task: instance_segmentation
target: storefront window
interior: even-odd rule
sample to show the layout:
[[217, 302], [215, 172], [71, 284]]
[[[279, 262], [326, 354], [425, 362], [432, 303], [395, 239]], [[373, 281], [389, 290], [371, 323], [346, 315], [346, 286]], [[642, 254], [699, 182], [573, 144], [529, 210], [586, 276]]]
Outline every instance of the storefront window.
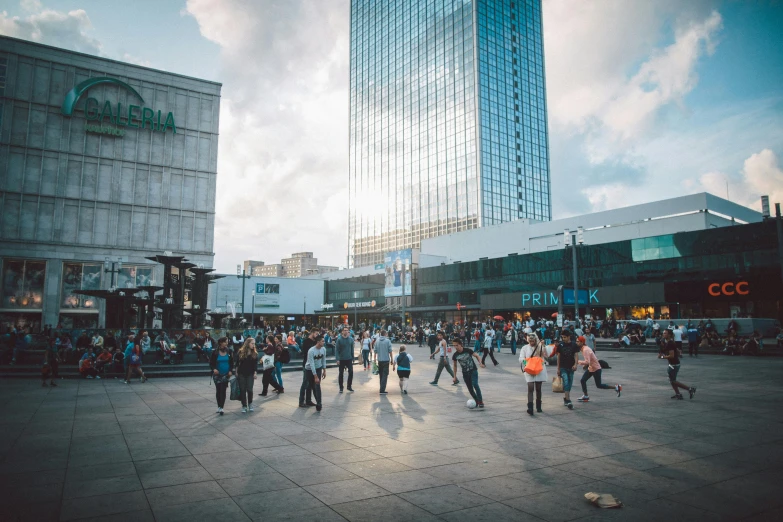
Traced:
[[117, 284], [117, 288], [133, 288], [141, 286], [150, 286], [153, 276], [153, 267], [149, 266], [129, 266], [123, 265], [118, 275]]
[[64, 263], [63, 268], [62, 295], [61, 306], [62, 309], [84, 309], [89, 310], [93, 309], [97, 310], [97, 303], [95, 298], [88, 296], [78, 295], [73, 292], [81, 290], [99, 290], [101, 286], [102, 264], [82, 263]]
[[2, 308], [11, 309], [43, 309], [43, 295], [46, 266], [44, 261], [4, 259], [2, 273]]
[[675, 244], [673, 235], [658, 236], [631, 240], [632, 250], [632, 258], [634, 262], [676, 258], [681, 257], [681, 253]]

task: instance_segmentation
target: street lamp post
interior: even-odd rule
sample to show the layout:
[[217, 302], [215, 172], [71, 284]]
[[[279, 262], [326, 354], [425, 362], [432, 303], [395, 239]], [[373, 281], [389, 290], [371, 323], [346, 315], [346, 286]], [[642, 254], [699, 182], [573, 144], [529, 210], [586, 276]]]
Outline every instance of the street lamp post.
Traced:
[[105, 257], [104, 266], [104, 273], [111, 273], [111, 279], [110, 288], [115, 288], [115, 274], [120, 274], [122, 267], [122, 262], [118, 257], [117, 261], [111, 261], [109, 257]]
[[564, 235], [564, 245], [567, 249], [570, 246], [572, 250], [573, 287], [574, 297], [574, 305], [575, 317], [574, 315], [575, 326], [579, 326], [579, 324], [578, 279], [577, 250], [576, 249], [578, 245], [584, 244], [583, 229], [581, 226], [577, 228], [576, 234], [572, 236], [569, 230], [565, 228]]
[[251, 330], [254, 326], [254, 314], [255, 306], [254, 302], [256, 293], [255, 291], [251, 291], [251, 326], [250, 324]]
[[244, 320], [244, 309], [245, 287], [245, 280], [251, 278], [251, 275], [246, 275], [245, 269], [241, 265], [237, 265], [237, 278], [242, 279], [242, 301], [241, 303], [242, 317]]

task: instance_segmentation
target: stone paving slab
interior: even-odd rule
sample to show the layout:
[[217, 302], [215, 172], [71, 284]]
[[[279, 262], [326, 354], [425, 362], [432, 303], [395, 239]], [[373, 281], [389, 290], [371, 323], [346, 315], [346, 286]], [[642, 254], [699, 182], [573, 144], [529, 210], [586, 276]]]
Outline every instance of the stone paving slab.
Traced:
[[[526, 414], [527, 389], [516, 358], [503, 349], [499, 366], [479, 370], [486, 409], [467, 410], [468, 390], [442, 378], [438, 387], [429, 385], [437, 368], [426, 348], [412, 346], [413, 372], [408, 395], [400, 395], [396, 374], [389, 377], [388, 395], [378, 394], [378, 378], [356, 366], [352, 393], [338, 394], [335, 369], [329, 369], [323, 384], [323, 411], [298, 408], [299, 374], [285, 373], [286, 394], [255, 398], [256, 412], [241, 414], [239, 403], [228, 401], [223, 417], [215, 412], [214, 388], [203, 378], [162, 378], [124, 386], [119, 380], [62, 380], [58, 388], [41, 388], [38, 380], [7, 379], [0, 382], [5, 407], [0, 422], [0, 520], [9, 520], [263, 520], [381, 521], [386, 520], [700, 520], [781, 520], [783, 497], [776, 492], [783, 478], [783, 407], [780, 402], [782, 358], [685, 357], [679, 379], [698, 388], [694, 400], [672, 401], [664, 363], [647, 354], [598, 352], [613, 368], [603, 372], [603, 382], [624, 384], [622, 396], [588, 385], [592, 400], [569, 411], [545, 383], [542, 414]], [[587, 503], [583, 494], [590, 491], [612, 493], [626, 504], [620, 510], [601, 510]], [[580, 395], [578, 371], [572, 400]]]

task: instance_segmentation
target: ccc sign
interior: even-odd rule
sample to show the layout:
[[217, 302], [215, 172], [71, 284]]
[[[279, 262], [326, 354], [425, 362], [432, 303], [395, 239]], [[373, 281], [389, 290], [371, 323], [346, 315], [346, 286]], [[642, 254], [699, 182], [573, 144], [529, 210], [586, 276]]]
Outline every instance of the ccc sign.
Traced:
[[713, 296], [749, 295], [749, 287], [747, 282], [741, 280], [741, 282], [711, 283], [708, 288], [708, 293]]

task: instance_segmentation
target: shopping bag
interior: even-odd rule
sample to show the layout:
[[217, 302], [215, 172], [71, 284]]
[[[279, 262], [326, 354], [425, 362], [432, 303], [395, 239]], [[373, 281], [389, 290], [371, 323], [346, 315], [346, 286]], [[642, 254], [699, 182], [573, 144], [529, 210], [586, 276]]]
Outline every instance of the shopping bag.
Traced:
[[240, 390], [238, 382], [236, 377], [232, 376], [229, 381], [230, 389], [230, 400], [240, 400]]
[[552, 387], [552, 391], [555, 393], [563, 393], [564, 391], [563, 382], [561, 377], [559, 376], [555, 376], [553, 380]]
[[378, 365], [376, 361], [373, 361], [372, 366], [372, 373], [377, 375], [379, 372]]
[[525, 360], [524, 372], [534, 376], [539, 374], [543, 369], [543, 359], [540, 357], [530, 357]]
[[272, 355], [264, 355], [262, 358], [262, 369], [265, 371], [274, 368], [274, 356]]

